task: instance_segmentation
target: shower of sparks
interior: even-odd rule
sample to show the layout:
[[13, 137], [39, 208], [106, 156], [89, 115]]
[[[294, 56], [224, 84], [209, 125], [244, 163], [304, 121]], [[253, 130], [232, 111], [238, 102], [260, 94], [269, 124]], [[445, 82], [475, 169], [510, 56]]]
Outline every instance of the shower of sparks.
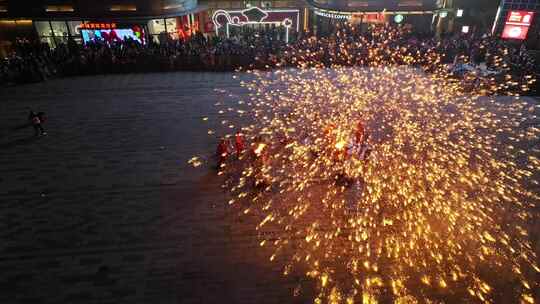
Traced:
[[[495, 60], [502, 75], [486, 79], [471, 75], [460, 80], [449, 77], [435, 49], [411, 50], [399, 42], [397, 30], [376, 30], [372, 38], [345, 39], [339, 33], [335, 41], [308, 39], [296, 49], [289, 50], [286, 59], [300, 68], [270, 72], [250, 71], [255, 80], [241, 83], [250, 91], [250, 100], [238, 102], [237, 109], [218, 103], [220, 114], [233, 113], [250, 118], [254, 123], [241, 128], [247, 149], [238, 157], [233, 156], [219, 168], [231, 197], [229, 203], [260, 218], [256, 231], [274, 231], [275, 239], [261, 239], [260, 245], [272, 248], [271, 261], [282, 263], [285, 276], [296, 269], [315, 281], [319, 287], [313, 303], [493, 303], [502, 289], [513, 294], [516, 303], [534, 303], [534, 290], [540, 288], [538, 280], [540, 268], [527, 231], [533, 216], [530, 210], [539, 204], [539, 195], [530, 189], [538, 188], [539, 148], [529, 143], [537, 142], [540, 132], [535, 115], [540, 108], [516, 97], [499, 100], [489, 97], [503, 92], [516, 96], [535, 81], [531, 76], [523, 75], [517, 78], [508, 72], [503, 49]], [[358, 121], [364, 123], [372, 153], [366, 160], [352, 150]], [[334, 64], [331, 69], [322, 67], [323, 45], [334, 52], [326, 55]], [[228, 119], [221, 121], [224, 130], [239, 131]], [[201, 163], [198, 157], [189, 161], [198, 167]], [[362, 67], [343, 67], [357, 63]], [[508, 281], [515, 285], [508, 291]], [[234, 140], [234, 134], [223, 135]]]

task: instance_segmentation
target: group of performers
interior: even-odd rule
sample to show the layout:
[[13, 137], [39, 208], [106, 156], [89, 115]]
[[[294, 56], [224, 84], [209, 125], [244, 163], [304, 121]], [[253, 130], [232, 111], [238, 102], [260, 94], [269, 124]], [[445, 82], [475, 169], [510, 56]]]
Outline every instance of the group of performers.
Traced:
[[332, 158], [336, 161], [342, 161], [354, 158], [361, 160], [367, 160], [371, 151], [371, 147], [368, 143], [368, 135], [363, 120], [360, 119], [357, 123], [354, 133], [348, 140], [342, 139], [340, 140], [333, 124], [329, 124], [324, 131], [324, 136], [327, 141], [326, 145], [333, 154]]
[[[270, 154], [276, 152], [286, 146], [290, 140], [284, 139], [278, 143], [274, 144], [270, 142], [262, 136], [256, 136], [248, 146], [243, 132], [237, 131], [232, 139], [223, 136], [218, 143], [216, 154], [218, 171], [221, 171], [231, 159], [236, 159], [251, 164], [254, 171], [255, 185], [266, 185], [271, 183], [269, 176], [271, 158]], [[313, 160], [323, 154], [330, 159], [332, 159], [336, 165], [344, 163], [349, 160], [354, 159], [367, 162], [371, 151], [371, 147], [368, 143], [368, 135], [363, 121], [361, 118], [356, 124], [354, 132], [348, 141], [342, 140], [338, 140], [338, 136], [336, 128], [333, 124], [328, 124], [323, 133], [323, 147], [312, 146], [310, 138], [306, 136], [301, 144], [306, 146], [311, 153]], [[336, 179], [344, 179], [345, 173], [337, 175]], [[345, 177], [345, 180], [349, 181], [349, 179]]]
[[244, 164], [250, 163], [254, 169], [253, 176], [255, 180], [254, 186], [267, 186], [271, 184], [271, 179], [269, 174], [270, 166], [269, 146], [262, 136], [257, 136], [247, 148], [245, 137], [242, 132], [238, 131], [234, 136], [234, 141], [231, 145], [231, 141], [227, 137], [222, 137], [219, 142], [216, 153], [218, 172], [223, 172], [227, 164], [235, 160], [241, 160], [243, 163], [237, 164], [241, 169]]
[[218, 168], [222, 167], [230, 156], [235, 153], [237, 157], [241, 156], [245, 149], [245, 141], [244, 136], [241, 132], [237, 132], [234, 137], [234, 147], [232, 147], [228, 139], [224, 137], [221, 138], [217, 147], [216, 155], [217, 159]]

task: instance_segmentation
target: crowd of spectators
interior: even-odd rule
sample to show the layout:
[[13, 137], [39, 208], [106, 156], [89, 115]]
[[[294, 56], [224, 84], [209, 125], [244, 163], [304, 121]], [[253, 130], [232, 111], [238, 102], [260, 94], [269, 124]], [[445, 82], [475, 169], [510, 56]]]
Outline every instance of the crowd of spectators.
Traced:
[[25, 40], [18, 40], [15, 44], [14, 52], [0, 62], [0, 85], [12, 83], [22, 83], [43, 81], [54, 76], [62, 76], [119, 73], [154, 72], [188, 70], [228, 71], [243, 67], [261, 68], [275, 52], [283, 49], [286, 45], [279, 32], [270, 31], [264, 32], [245, 32], [242, 36], [225, 39], [217, 37], [207, 38], [201, 34], [197, 34], [186, 40], [176, 40], [168, 39], [159, 43], [151, 41], [144, 45], [134, 40], [108, 42], [102, 41], [93, 41], [82, 45], [71, 41], [66, 44], [61, 44], [52, 50], [47, 44]]
[[[370, 64], [375, 60], [394, 60], [400, 64], [406, 63], [406, 53], [427, 53], [434, 50], [441, 55], [444, 63], [455, 63], [456, 57], [461, 57], [472, 63], [484, 63], [488, 68], [500, 64], [501, 59], [511, 68], [522, 73], [530, 73], [535, 71], [535, 63], [524, 48], [489, 36], [470, 35], [448, 36], [435, 38], [432, 34], [413, 33], [396, 28], [373, 28], [368, 31], [349, 26], [337, 29], [332, 35], [316, 38], [306, 34], [302, 39], [291, 36], [291, 43], [285, 44], [283, 33], [275, 29], [264, 31], [246, 31], [230, 39], [216, 37], [208, 38], [199, 33], [186, 40], [165, 39], [160, 43], [151, 41], [143, 45], [133, 40], [108, 42], [102, 41], [95, 41], [82, 45], [72, 41], [59, 45], [53, 49], [46, 44], [20, 40], [15, 45], [14, 52], [0, 63], [0, 85], [45, 81], [50, 77], [115, 73], [152, 72], [187, 70], [228, 71], [240, 68], [266, 68], [276, 66], [291, 66], [314, 63], [326, 66], [333, 64], [350, 65]], [[400, 56], [383, 52], [392, 48], [397, 49]], [[425, 60], [432, 60], [428, 57], [416, 56]], [[384, 44], [384, 48], [373, 47]], [[374, 49], [382, 51], [373, 53]]]
[[289, 57], [309, 65], [320, 65], [329, 66], [333, 64], [344, 65], [371, 65], [379, 63], [384, 64], [389, 63], [429, 66], [431, 63], [453, 65], [457, 63], [467, 63], [473, 65], [482, 65], [487, 69], [504, 69], [513, 73], [531, 74], [536, 71], [535, 61], [526, 49], [523, 44], [516, 44], [488, 35], [468, 35], [462, 34], [437, 37], [430, 33], [423, 33], [413, 32], [405, 27], [376, 27], [368, 31], [362, 31], [355, 27], [348, 26], [338, 30], [334, 35], [326, 37], [311, 38], [299, 40], [280, 57], [285, 59]]

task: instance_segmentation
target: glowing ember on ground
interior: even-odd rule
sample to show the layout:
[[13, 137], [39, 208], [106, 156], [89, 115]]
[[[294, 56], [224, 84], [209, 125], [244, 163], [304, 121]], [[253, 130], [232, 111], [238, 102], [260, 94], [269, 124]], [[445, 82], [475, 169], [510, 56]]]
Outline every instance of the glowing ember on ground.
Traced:
[[[532, 123], [538, 109], [519, 99], [500, 101], [482, 95], [528, 84], [509, 76], [485, 81], [465, 90], [470, 79], [453, 79], [444, 71], [436, 54], [430, 51], [414, 54], [392, 47], [392, 35], [381, 42], [375, 41], [367, 47], [369, 56], [375, 58], [367, 67], [353, 68], [336, 66], [331, 69], [319, 68], [313, 56], [307, 56], [305, 50], [296, 50], [300, 69], [269, 72], [252, 72], [256, 80], [243, 84], [251, 91], [251, 102], [239, 104], [238, 114], [250, 115], [256, 121], [242, 130], [249, 147], [239, 158], [233, 157], [221, 169], [232, 197], [231, 202], [262, 219], [256, 229], [262, 232], [267, 229], [282, 231], [274, 240], [261, 240], [260, 246], [272, 246], [271, 262], [281, 255], [285, 261], [284, 273], [289, 274], [294, 268], [307, 270], [306, 275], [319, 283], [315, 303], [372, 303], [392, 301], [396, 303], [458, 303], [473, 302], [492, 303], [498, 289], [503, 289], [508, 282], [522, 282], [511, 291], [516, 302], [533, 303], [533, 290], [538, 288], [538, 261], [527, 234], [527, 224], [531, 218], [529, 210], [539, 203], [539, 195], [526, 189], [540, 168], [539, 147], [528, 150], [527, 143], [539, 137], [540, 129]], [[358, 122], [364, 125], [367, 139], [356, 140]], [[394, 62], [418, 64], [413, 66], [389, 64]], [[232, 113], [236, 110], [223, 107], [222, 111]], [[367, 145], [372, 149], [371, 154], [365, 154]]]

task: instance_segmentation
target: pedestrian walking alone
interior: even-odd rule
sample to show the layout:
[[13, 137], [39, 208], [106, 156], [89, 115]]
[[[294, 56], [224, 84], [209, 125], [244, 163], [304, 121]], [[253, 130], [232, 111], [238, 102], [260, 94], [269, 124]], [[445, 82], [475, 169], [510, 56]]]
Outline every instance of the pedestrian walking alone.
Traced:
[[42, 120], [44, 116], [44, 115], [41, 111], [40, 114], [38, 114], [31, 110], [29, 114], [28, 118], [33, 127], [35, 131], [35, 136], [45, 135], [47, 134], [44, 129], [42, 125]]

